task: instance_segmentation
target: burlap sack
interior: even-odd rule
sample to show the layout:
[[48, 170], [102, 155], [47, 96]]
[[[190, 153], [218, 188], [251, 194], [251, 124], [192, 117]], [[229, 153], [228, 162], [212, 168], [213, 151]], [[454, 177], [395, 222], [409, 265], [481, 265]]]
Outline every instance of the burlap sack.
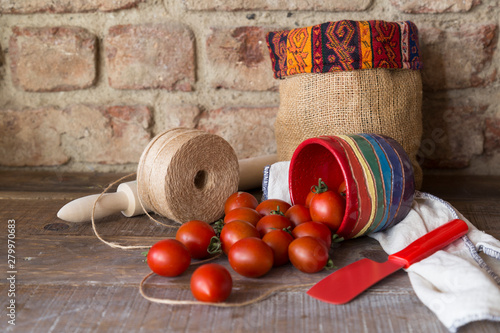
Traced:
[[[420, 189], [422, 181], [422, 170], [416, 159], [422, 133], [421, 109], [422, 101], [421, 63], [418, 54], [418, 37], [416, 28], [411, 22], [355, 21], [340, 21], [306, 28], [270, 33], [267, 40], [271, 55], [275, 77], [280, 79], [280, 106], [275, 125], [278, 159], [283, 160], [290, 160], [296, 147], [304, 140], [315, 136], [363, 133], [373, 133], [387, 135], [398, 141], [408, 153], [414, 168], [416, 187]], [[354, 55], [350, 63], [346, 62], [345, 44], [330, 42], [345, 35], [346, 27], [357, 30], [358, 40], [366, 40], [364, 45], [352, 43], [351, 50]], [[369, 43], [376, 44], [379, 49], [370, 45], [371, 57], [367, 62], [365, 45]], [[315, 51], [314, 46], [321, 43], [320, 37], [328, 42]], [[331, 61], [328, 68], [323, 62], [320, 67], [315, 65], [321, 60]], [[394, 50], [402, 55], [395, 61], [396, 56], [389, 52]], [[304, 42], [310, 35], [310, 45]], [[298, 52], [300, 44], [306, 45]], [[311, 52], [307, 53], [307, 47], [311, 47]], [[297, 57], [306, 54], [304, 58]]]
[[318, 74], [301, 74], [288, 77], [280, 82], [280, 106], [275, 125], [278, 159], [283, 160], [290, 160], [296, 147], [305, 139], [322, 135], [331, 135], [365, 133], [383, 134], [393, 138], [401, 144], [409, 156], [414, 168], [416, 185], [420, 187], [422, 180], [422, 171], [416, 160], [416, 155], [419, 148], [422, 132], [421, 110], [422, 100], [422, 85], [420, 72], [412, 70], [384, 69], [370, 69]]

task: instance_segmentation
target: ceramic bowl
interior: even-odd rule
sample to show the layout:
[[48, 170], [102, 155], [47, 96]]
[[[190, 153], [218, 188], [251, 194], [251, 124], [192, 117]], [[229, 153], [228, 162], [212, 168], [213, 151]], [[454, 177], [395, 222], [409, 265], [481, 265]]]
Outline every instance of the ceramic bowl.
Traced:
[[400, 144], [393, 139], [386, 136], [375, 134], [349, 134], [351, 135], [324, 136], [308, 139], [299, 145], [292, 156], [289, 172], [289, 187], [292, 204], [303, 204], [312, 186], [318, 184], [318, 178], [322, 179], [330, 189], [337, 190], [342, 182], [346, 181], [346, 208], [343, 220], [336, 234], [345, 239], [359, 237], [374, 232], [383, 230], [399, 222], [407, 215], [410, 210], [414, 195], [415, 187], [413, 169], [408, 156]]

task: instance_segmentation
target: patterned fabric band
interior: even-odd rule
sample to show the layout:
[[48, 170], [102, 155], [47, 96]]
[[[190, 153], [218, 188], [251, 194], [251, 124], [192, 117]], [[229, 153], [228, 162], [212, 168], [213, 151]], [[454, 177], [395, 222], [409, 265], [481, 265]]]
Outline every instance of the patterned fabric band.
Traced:
[[421, 69], [422, 65], [419, 53], [418, 30], [415, 24], [409, 21], [401, 22], [388, 22], [379, 20], [369, 21], [359, 21], [344, 20], [335, 22], [330, 22], [304, 28], [272, 32], [268, 32], [266, 40], [270, 53], [275, 79], [301, 73], [322, 73], [360, 69], [378, 68]]

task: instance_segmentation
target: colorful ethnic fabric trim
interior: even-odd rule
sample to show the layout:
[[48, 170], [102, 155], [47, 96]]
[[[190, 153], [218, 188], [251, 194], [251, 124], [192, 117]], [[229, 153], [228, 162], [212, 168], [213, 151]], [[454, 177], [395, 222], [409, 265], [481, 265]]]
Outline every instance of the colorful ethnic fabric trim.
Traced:
[[330, 22], [304, 28], [272, 32], [268, 32], [266, 40], [270, 53], [275, 79], [301, 73], [322, 73], [360, 69], [378, 68], [421, 69], [422, 65], [419, 53], [418, 30], [415, 24], [409, 21], [401, 22], [388, 22], [379, 20], [369, 21], [356, 21], [345, 20], [334, 22]]

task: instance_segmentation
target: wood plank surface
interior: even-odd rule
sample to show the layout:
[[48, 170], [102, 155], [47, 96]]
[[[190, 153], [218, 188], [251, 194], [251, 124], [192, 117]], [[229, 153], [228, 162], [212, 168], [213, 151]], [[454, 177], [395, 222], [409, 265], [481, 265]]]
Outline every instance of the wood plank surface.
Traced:
[[[304, 274], [289, 265], [274, 269], [260, 280], [241, 277], [232, 270], [223, 256], [214, 260], [228, 267], [234, 280], [234, 290], [228, 301], [235, 303], [254, 298], [277, 286], [291, 286], [275, 293], [263, 301], [244, 307], [221, 308], [195, 305], [162, 305], [149, 302], [139, 294], [138, 287], [140, 281], [149, 271], [140, 250], [124, 250], [111, 248], [96, 238], [89, 223], [70, 223], [59, 220], [55, 214], [66, 202], [82, 195], [98, 193], [108, 184], [121, 176], [114, 174], [58, 174], [54, 172], [13, 172], [1, 171], [0, 176], [0, 216], [5, 236], [8, 219], [16, 219], [16, 326], [9, 325], [3, 312], [0, 322], [0, 332], [154, 332], [158, 331], [179, 332], [376, 332], [443, 332], [447, 331], [431, 311], [420, 302], [413, 291], [406, 273], [401, 270], [380, 282], [352, 302], [341, 306], [335, 306], [320, 302], [306, 295], [307, 288], [293, 286], [314, 283], [330, 273]], [[449, 201], [479, 228], [500, 239], [500, 177], [431, 176], [426, 178], [423, 190]], [[159, 226], [145, 216], [129, 218], [118, 215], [98, 221], [97, 226], [100, 235], [107, 240], [123, 244], [150, 245], [157, 240], [174, 235], [175, 229]], [[382, 261], [387, 257], [375, 240], [366, 237], [342, 243], [332, 250], [331, 255], [338, 268], [364, 257]], [[188, 271], [179, 277], [169, 279], [153, 276], [147, 282], [145, 290], [149, 296], [181, 300], [193, 300], [189, 287], [189, 276], [196, 266], [191, 266]], [[500, 324], [483, 321], [468, 325], [459, 332], [499, 332]], [[4, 277], [0, 283], [0, 299], [6, 301], [9, 285]], [[6, 250], [8, 237], [1, 237], [0, 248]]]

